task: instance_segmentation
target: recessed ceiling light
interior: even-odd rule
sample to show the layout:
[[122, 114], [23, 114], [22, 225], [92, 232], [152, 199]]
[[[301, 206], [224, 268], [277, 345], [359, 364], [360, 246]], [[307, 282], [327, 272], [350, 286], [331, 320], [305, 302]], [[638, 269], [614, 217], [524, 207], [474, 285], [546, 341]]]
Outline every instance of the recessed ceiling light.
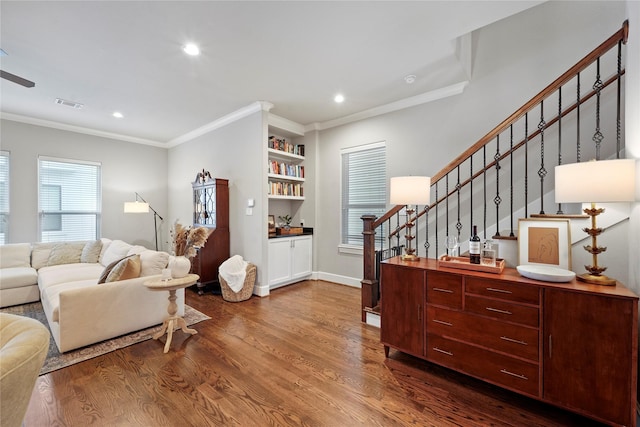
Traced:
[[411, 84], [414, 83], [417, 77], [414, 75], [408, 75], [404, 77], [404, 79], [407, 84]]
[[122, 118], [124, 117], [122, 113], [117, 111], [115, 112], [113, 112], [112, 116], [116, 118]]
[[200, 54], [200, 50], [198, 46], [192, 43], [188, 43], [183, 47], [183, 51], [189, 55], [194, 56], [196, 56]]
[[335, 94], [334, 101], [337, 103], [342, 103], [345, 99], [343, 95], [341, 94], [337, 94], [336, 96]]

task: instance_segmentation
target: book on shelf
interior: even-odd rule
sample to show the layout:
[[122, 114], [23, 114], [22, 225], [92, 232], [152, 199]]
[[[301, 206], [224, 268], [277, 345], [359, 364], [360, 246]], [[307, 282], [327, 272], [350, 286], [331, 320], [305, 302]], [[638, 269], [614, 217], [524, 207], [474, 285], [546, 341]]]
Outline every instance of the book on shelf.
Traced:
[[268, 173], [292, 177], [304, 178], [304, 166], [300, 165], [295, 165], [277, 161], [273, 160], [269, 160], [268, 165]]
[[304, 195], [303, 186], [298, 183], [289, 183], [277, 181], [269, 181], [269, 195], [284, 196], [288, 196], [303, 197]]
[[304, 144], [294, 144], [289, 141], [283, 137], [273, 136], [269, 136], [268, 143], [268, 148], [275, 150], [281, 151], [292, 154], [298, 155], [304, 157]]

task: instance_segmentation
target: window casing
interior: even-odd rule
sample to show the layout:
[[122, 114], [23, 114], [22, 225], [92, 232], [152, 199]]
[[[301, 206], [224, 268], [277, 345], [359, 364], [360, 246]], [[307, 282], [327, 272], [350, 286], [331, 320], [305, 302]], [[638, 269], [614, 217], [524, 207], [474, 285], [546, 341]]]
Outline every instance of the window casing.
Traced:
[[101, 205], [101, 163], [42, 157], [38, 161], [39, 184], [38, 189], [39, 211], [39, 236], [41, 242], [88, 240], [98, 239], [100, 235]]
[[386, 146], [384, 141], [341, 150], [342, 164], [342, 194], [341, 247], [361, 248], [363, 244], [363, 224], [361, 216], [367, 214], [382, 216], [387, 211], [386, 156]]
[[10, 202], [10, 155], [8, 151], [0, 151], [0, 244], [5, 244], [9, 242], [8, 232], [9, 226]]

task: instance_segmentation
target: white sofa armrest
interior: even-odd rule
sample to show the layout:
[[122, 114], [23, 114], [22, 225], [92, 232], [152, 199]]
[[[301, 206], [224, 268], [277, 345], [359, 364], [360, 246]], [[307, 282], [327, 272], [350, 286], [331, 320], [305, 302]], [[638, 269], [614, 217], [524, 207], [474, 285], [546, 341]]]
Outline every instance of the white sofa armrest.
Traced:
[[[159, 279], [161, 276], [148, 276], [91, 286], [64, 290], [59, 294], [59, 319], [56, 330], [51, 329], [61, 352], [77, 348], [159, 324], [168, 316], [167, 312], [169, 292], [150, 291], [143, 283], [148, 280]], [[178, 314], [184, 315], [184, 288], [177, 292]]]

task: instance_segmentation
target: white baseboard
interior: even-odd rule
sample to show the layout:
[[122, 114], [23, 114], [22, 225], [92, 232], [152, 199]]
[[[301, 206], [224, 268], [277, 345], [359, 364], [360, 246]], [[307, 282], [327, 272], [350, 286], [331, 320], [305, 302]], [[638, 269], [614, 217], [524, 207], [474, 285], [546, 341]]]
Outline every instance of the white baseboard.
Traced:
[[361, 279], [329, 273], [323, 272], [317, 272], [313, 274], [317, 280], [323, 280], [340, 284], [358, 288], [361, 288]]
[[374, 313], [368, 312], [366, 312], [366, 314], [365, 323], [372, 326], [379, 328], [381, 324], [380, 315]]
[[269, 292], [269, 287], [268, 285], [260, 284], [256, 284], [254, 288], [253, 294], [260, 297], [264, 297], [269, 295], [270, 291]]

